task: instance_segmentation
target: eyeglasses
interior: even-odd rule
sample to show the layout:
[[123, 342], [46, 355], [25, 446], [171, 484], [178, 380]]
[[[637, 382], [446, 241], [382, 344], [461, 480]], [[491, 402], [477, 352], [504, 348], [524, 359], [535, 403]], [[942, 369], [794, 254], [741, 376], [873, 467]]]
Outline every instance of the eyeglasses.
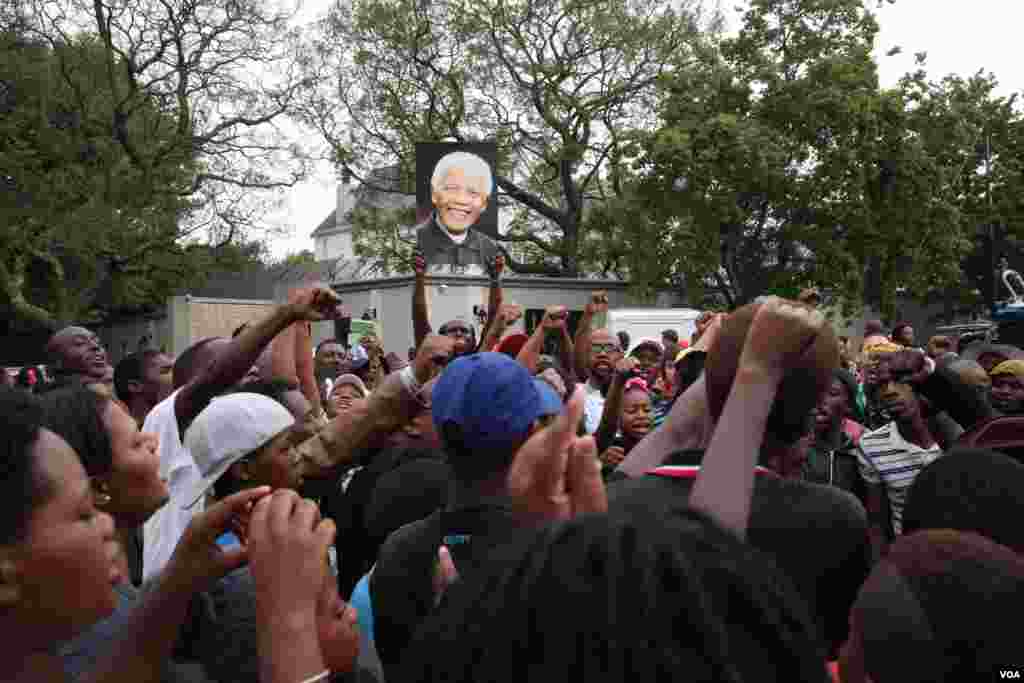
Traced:
[[595, 343], [590, 346], [593, 353], [602, 354], [614, 353], [621, 352], [621, 348], [619, 345], [612, 343]]
[[470, 335], [469, 329], [464, 327], [449, 327], [444, 330], [443, 334], [447, 336], [458, 337], [465, 337]]

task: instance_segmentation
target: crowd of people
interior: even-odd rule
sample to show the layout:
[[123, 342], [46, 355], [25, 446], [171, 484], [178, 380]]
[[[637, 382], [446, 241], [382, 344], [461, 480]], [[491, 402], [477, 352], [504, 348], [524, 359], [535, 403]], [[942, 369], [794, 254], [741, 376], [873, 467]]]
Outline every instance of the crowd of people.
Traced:
[[[154, 350], [128, 355], [112, 367], [96, 334], [81, 326], [60, 330], [47, 345], [51, 365], [33, 381], [1, 388], [0, 618], [9, 648], [0, 662], [0, 681], [315, 683], [319, 681], [473, 683], [573, 680], [822, 681], [893, 683], [1013, 679], [1024, 669], [1011, 619], [1024, 612], [1024, 461], [1024, 351], [936, 336], [919, 349], [912, 325], [867, 322], [863, 343], [836, 335], [811, 290], [795, 302], [768, 296], [730, 312], [703, 312], [691, 337], [666, 329], [660, 339], [633, 340], [600, 327], [609, 298], [595, 291], [573, 331], [566, 307], [552, 305], [529, 335], [514, 331], [522, 309], [504, 301], [500, 255], [491, 263], [487, 323], [479, 333], [467, 319], [444, 320], [435, 334], [426, 301], [427, 263], [418, 256], [411, 314], [415, 348], [391, 354], [376, 335], [311, 342], [311, 322], [347, 318], [337, 294], [325, 287], [300, 288], [262, 320], [252, 320], [229, 337], [200, 339], [175, 358]], [[982, 446], [993, 424], [1004, 430], [999, 452]]]

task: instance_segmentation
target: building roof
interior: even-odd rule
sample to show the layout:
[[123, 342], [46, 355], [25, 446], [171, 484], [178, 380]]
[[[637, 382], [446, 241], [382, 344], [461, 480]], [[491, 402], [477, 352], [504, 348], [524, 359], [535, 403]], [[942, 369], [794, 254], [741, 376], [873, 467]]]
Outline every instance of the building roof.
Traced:
[[311, 234], [311, 237], [315, 238], [315, 237], [330, 233], [336, 230], [336, 209], [333, 209]]
[[[368, 184], [354, 184], [349, 186], [354, 199], [353, 208], [375, 208], [382, 209], [411, 208], [416, 205], [416, 196], [403, 193], [401, 189], [400, 169], [398, 165], [394, 165], [375, 169], [369, 174]], [[342, 230], [348, 225], [347, 217], [343, 217], [340, 227], [336, 207], [317, 227], [311, 234], [312, 238], [328, 235]]]

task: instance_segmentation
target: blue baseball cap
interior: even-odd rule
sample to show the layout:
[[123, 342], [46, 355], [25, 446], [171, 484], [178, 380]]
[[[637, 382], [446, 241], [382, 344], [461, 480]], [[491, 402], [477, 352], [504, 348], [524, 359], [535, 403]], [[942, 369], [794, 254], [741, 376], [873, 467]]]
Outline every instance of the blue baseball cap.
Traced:
[[541, 401], [540, 411], [542, 416], [558, 415], [562, 410], [562, 402], [557, 393], [549, 383], [543, 379], [535, 378], [534, 383]]
[[432, 417], [437, 430], [443, 439], [449, 425], [458, 427], [464, 446], [474, 449], [506, 449], [514, 447], [525, 437], [536, 420], [543, 415], [542, 400], [533, 377], [525, 367], [510, 357], [502, 353], [484, 352], [461, 357], [449, 364], [440, 377], [432, 392]]

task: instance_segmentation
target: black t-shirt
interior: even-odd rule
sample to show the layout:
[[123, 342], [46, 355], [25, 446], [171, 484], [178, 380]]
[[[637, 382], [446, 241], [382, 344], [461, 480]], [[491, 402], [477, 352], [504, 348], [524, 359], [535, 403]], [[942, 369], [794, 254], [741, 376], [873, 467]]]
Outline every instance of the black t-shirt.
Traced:
[[515, 538], [520, 531], [507, 500], [498, 497], [457, 504], [438, 511], [426, 518], [405, 526], [390, 535], [382, 547], [370, 581], [370, 591], [374, 617], [374, 640], [385, 674], [399, 670], [402, 655], [419, 625], [434, 608], [435, 602], [433, 579], [439, 549], [442, 544], [447, 546], [461, 578], [468, 576], [484, 561], [494, 547]]
[[[751, 545], [773, 556], [780, 568], [790, 576], [799, 592], [807, 601], [831, 656], [836, 656], [848, 633], [848, 614], [860, 587], [870, 572], [871, 556], [866, 511], [853, 495], [834, 487], [787, 479], [769, 473], [756, 477], [747, 539]], [[695, 478], [675, 478], [650, 474], [642, 477], [612, 482], [608, 490], [610, 514], [667, 516], [685, 507]], [[703, 451], [685, 451], [670, 457], [667, 465], [697, 465], [703, 456]]]
[[324, 515], [334, 521], [338, 529], [337, 538], [339, 561], [338, 581], [340, 594], [347, 599], [358, 582], [372, 567], [383, 539], [375, 537], [368, 528], [367, 512], [375, 489], [381, 477], [408, 462], [423, 458], [441, 459], [444, 455], [439, 451], [417, 447], [401, 446], [366, 452], [359, 461], [363, 466], [354, 473], [345, 491], [340, 491], [338, 480], [334, 482], [330, 493], [322, 498], [321, 509]]

